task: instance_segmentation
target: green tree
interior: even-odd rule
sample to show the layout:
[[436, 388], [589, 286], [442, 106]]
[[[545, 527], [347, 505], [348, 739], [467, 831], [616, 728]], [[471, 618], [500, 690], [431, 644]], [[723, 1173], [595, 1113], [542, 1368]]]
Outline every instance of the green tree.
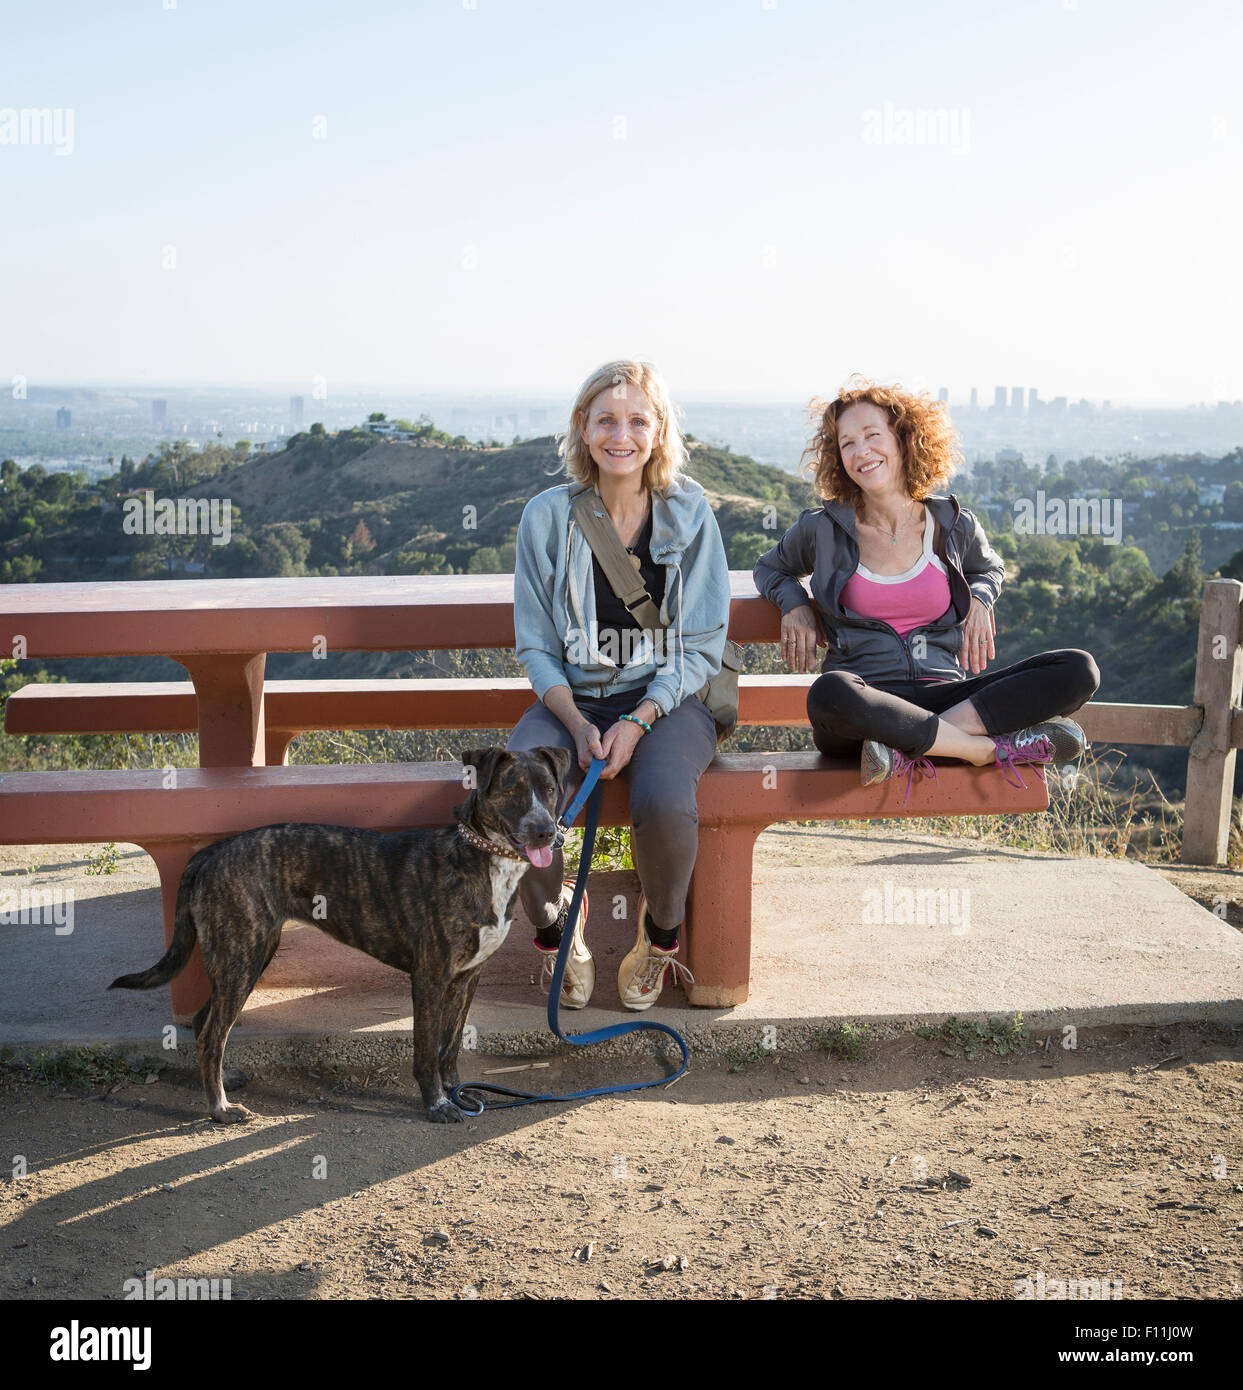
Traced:
[[989, 542], [996, 551], [1005, 561], [1010, 562], [1017, 561], [1019, 554], [1019, 546], [1018, 541], [1014, 534], [1012, 527], [1003, 525], [987, 532]]
[[467, 567], [467, 573], [474, 574], [484, 574], [503, 573], [499, 552], [493, 547], [481, 547], [471, 557]]
[[1127, 546], [1116, 550], [1108, 565], [1108, 575], [1110, 584], [1116, 587], [1129, 589], [1134, 592], [1149, 588], [1156, 580], [1147, 557], [1142, 550], [1133, 546]]
[[1200, 600], [1205, 577], [1201, 566], [1202, 552], [1200, 533], [1193, 529], [1186, 542], [1182, 554], [1162, 580], [1159, 587], [1158, 599]]
[[294, 523], [281, 523], [266, 527], [258, 548], [262, 575], [268, 577], [298, 577], [306, 574], [306, 561], [310, 546], [309, 541]]
[[169, 567], [166, 557], [154, 550], [144, 550], [134, 556], [130, 564], [130, 573], [132, 578], [140, 580], [155, 580], [167, 578]]
[[728, 538], [726, 546], [729, 569], [749, 571], [753, 568], [757, 559], [773, 547], [775, 540], [774, 535], [751, 531], [737, 532]]
[[1034, 535], [1025, 538], [1019, 548], [1018, 561], [1022, 578], [1026, 580], [1059, 582], [1062, 563], [1068, 543], [1052, 535]]
[[10, 560], [0, 561], [0, 582], [34, 582], [42, 567], [42, 561], [35, 557], [19, 553]]

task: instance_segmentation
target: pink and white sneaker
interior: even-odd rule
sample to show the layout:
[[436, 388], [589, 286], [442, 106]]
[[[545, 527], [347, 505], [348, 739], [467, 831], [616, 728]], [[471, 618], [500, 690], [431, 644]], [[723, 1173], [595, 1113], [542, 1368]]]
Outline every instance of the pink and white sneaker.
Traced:
[[926, 757], [911, 758], [901, 751], [875, 740], [866, 740], [863, 745], [861, 753], [861, 779], [864, 786], [873, 785], [905, 772], [907, 776], [906, 790], [903, 800], [904, 805], [909, 799], [914, 776], [917, 772], [921, 778], [931, 776], [934, 781], [939, 781], [934, 764]]
[[1039, 779], [1047, 781], [1044, 768], [1051, 763], [1073, 763], [1083, 756], [1087, 746], [1086, 737], [1081, 727], [1073, 720], [1063, 717], [1056, 717], [1009, 735], [995, 738], [995, 760], [1008, 784], [1018, 789], [1026, 788], [1017, 768], [1020, 764], [1033, 766]]

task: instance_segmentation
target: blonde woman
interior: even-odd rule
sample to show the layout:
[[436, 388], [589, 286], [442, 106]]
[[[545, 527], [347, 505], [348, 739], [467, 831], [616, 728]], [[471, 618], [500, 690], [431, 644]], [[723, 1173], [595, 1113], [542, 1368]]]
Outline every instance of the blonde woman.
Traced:
[[[686, 451], [665, 383], [651, 364], [622, 360], [599, 367], [579, 389], [559, 451], [570, 481], [537, 494], [526, 506], [518, 528], [515, 575], [516, 650], [538, 699], [515, 727], [507, 746], [516, 751], [557, 744], [576, 751], [575, 787], [594, 756], [606, 759], [602, 779], [624, 775], [629, 783], [633, 855], [641, 886], [636, 941], [619, 970], [618, 993], [625, 1008], [642, 1011], [656, 1002], [669, 972], [688, 974], [676, 957], [697, 845], [696, 789], [716, 747], [716, 724], [697, 692], [721, 667], [729, 610], [729, 572], [717, 521], [701, 487], [683, 473]], [[616, 597], [570, 509], [574, 496], [589, 488], [606, 512], [668, 627], [645, 632]], [[571, 896], [558, 850], [545, 866], [534, 860], [518, 886], [550, 979]], [[586, 1006], [594, 987], [595, 965], [582, 935], [584, 904], [564, 980], [562, 1004], [572, 1009]]]
[[815, 490], [825, 505], [808, 510], [754, 568], [756, 586], [782, 613], [783, 654], [792, 673], [814, 670], [819, 622], [831, 645], [819, 677], [810, 688], [807, 706], [815, 743], [825, 756], [858, 756], [865, 786], [905, 772], [908, 796], [913, 774], [935, 776], [932, 755], [999, 767], [1007, 780], [1021, 784], [1018, 766], [1076, 761], [1087, 747], [1082, 728], [1066, 717], [1087, 702], [1099, 687], [1099, 670], [1089, 653], [1075, 648], [1044, 652], [990, 673], [984, 668], [995, 655], [993, 610], [1004, 580], [1004, 564], [988, 543], [978, 520], [953, 497], [934, 493], [948, 480], [960, 455], [947, 411], [931, 398], [864, 381], [818, 404], [819, 427], [809, 452]]

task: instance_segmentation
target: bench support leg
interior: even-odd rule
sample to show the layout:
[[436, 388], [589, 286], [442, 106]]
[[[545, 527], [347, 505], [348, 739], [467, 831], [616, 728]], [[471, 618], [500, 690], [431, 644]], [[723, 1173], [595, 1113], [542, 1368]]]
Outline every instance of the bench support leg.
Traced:
[[279, 766], [288, 765], [288, 751], [291, 743], [296, 734], [283, 730], [274, 730], [269, 727], [266, 731], [265, 736], [266, 762], [268, 766]]
[[[174, 929], [177, 894], [182, 873], [190, 857], [208, 841], [143, 846], [156, 864], [160, 875], [163, 909], [165, 945], [171, 944]], [[170, 983], [173, 1020], [180, 1025], [188, 1025], [209, 996], [211, 988], [197, 943], [185, 968]]]
[[742, 825], [700, 825], [695, 870], [688, 899], [686, 961], [696, 981], [687, 991], [691, 1004], [712, 1007], [731, 1007], [746, 1001], [749, 991], [751, 935], [753, 850], [762, 827]]
[[176, 658], [189, 672], [195, 687], [199, 714], [199, 750], [201, 767], [240, 767], [264, 765], [265, 755], [264, 677], [266, 653], [227, 653], [210, 655], [183, 655]]

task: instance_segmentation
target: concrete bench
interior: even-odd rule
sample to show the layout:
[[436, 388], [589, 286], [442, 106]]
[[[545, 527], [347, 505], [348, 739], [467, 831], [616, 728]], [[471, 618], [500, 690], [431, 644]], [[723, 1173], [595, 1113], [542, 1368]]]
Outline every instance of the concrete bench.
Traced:
[[[177, 769], [172, 778], [161, 771], [81, 771], [70, 773], [14, 773], [0, 777], [0, 842], [17, 844], [123, 842], [138, 844], [152, 856], [160, 872], [166, 940], [171, 938], [178, 882], [190, 855], [213, 840], [257, 826], [288, 821], [346, 824], [386, 831], [451, 824], [453, 808], [465, 795], [458, 763], [430, 763]], [[699, 853], [686, 916], [686, 958], [697, 981], [689, 993], [693, 1004], [726, 1007], [746, 1001], [750, 971], [753, 846], [761, 831], [779, 821], [1030, 812], [1047, 808], [1048, 789], [1032, 770], [1025, 773], [1026, 790], [1010, 787], [997, 771], [950, 763], [938, 764], [938, 782], [915, 780], [905, 803], [905, 777], [869, 789], [860, 786], [858, 764], [832, 763], [813, 752], [718, 755], [701, 780]], [[174, 1018], [186, 1023], [206, 998], [209, 986], [197, 953], [172, 988]], [[601, 824], [629, 824], [625, 782], [605, 784]]]
[[[10, 625], [24, 636], [30, 657], [170, 654], [190, 671], [193, 682], [28, 685], [8, 699], [5, 728], [15, 735], [198, 732], [201, 768], [177, 771], [171, 788], [160, 771], [15, 774], [0, 778], [0, 843], [129, 842], [148, 850], [160, 872], [166, 939], [171, 939], [178, 882], [191, 853], [217, 838], [256, 826], [288, 820], [357, 825], [380, 829], [445, 825], [463, 794], [458, 766], [450, 763], [316, 767], [287, 766], [289, 742], [299, 733], [317, 729], [511, 729], [535, 697], [525, 679], [266, 681], [263, 654], [269, 651], [363, 651], [513, 648], [511, 576], [416, 577], [389, 579], [215, 581], [175, 584], [24, 586], [10, 597]], [[904, 806], [905, 784], [863, 789], [856, 766], [832, 765], [816, 753], [719, 755], [700, 783], [701, 849], [689, 900], [686, 935], [695, 1004], [730, 1006], [746, 999], [750, 963], [752, 850], [763, 828], [783, 820], [1036, 811], [1047, 807], [1047, 789], [1033, 774], [1025, 792], [1010, 788], [996, 772], [946, 764], [937, 783], [917, 784]], [[751, 726], [806, 726], [805, 698], [814, 675], [742, 676], [739, 723]], [[750, 573], [732, 573], [730, 633], [739, 642], [775, 642], [780, 615], [755, 593]], [[206, 996], [207, 984], [197, 953], [172, 989], [176, 1017], [189, 1018]], [[623, 782], [605, 791], [604, 824], [629, 824]]]

